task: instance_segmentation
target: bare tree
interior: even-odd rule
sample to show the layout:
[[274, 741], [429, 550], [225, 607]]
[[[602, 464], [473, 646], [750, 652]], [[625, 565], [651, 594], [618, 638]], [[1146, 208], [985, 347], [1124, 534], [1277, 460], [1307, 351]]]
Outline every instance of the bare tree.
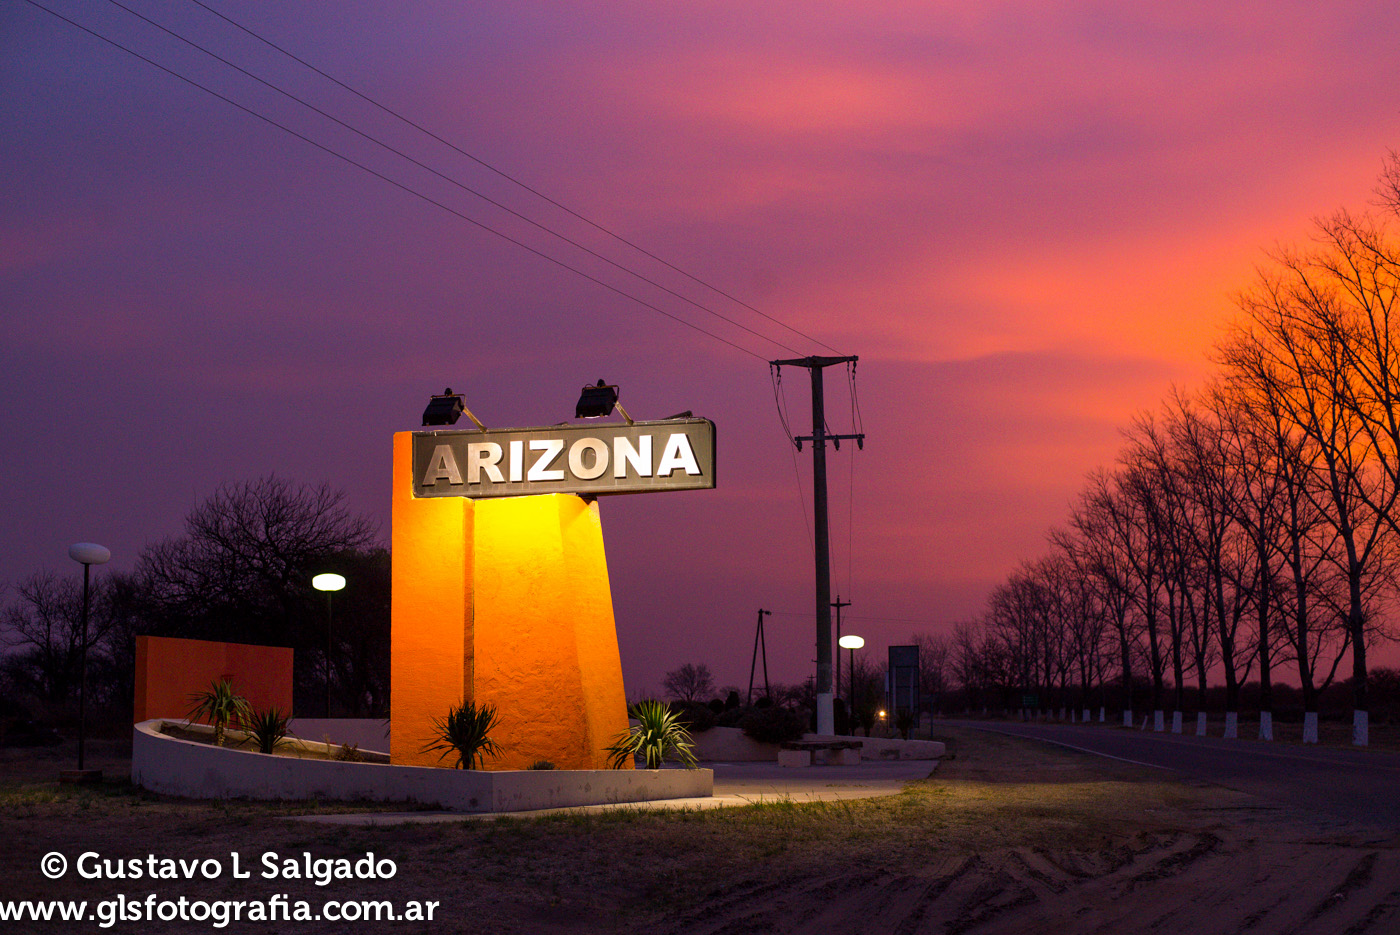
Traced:
[[[135, 572], [141, 583], [145, 602], [142, 612], [147, 633], [273, 645], [289, 645], [297, 649], [294, 675], [301, 692], [319, 691], [332, 660], [326, 656], [329, 623], [323, 602], [309, 586], [312, 575], [333, 569], [340, 560], [371, 545], [375, 526], [346, 509], [343, 492], [324, 486], [299, 485], [273, 476], [251, 482], [226, 484], [187, 515], [184, 534], [153, 545], [142, 554]], [[351, 622], [350, 600], [339, 601], [337, 608]], [[357, 595], [367, 596], [366, 581], [353, 584]]]
[[931, 703], [936, 712], [948, 687], [950, 664], [952, 649], [949, 641], [945, 638], [934, 634], [924, 633], [911, 634], [911, 643], [919, 647], [919, 667], [920, 695]]
[[1134, 597], [1134, 569], [1127, 552], [1131, 537], [1124, 535], [1128, 530], [1117, 521], [1119, 512], [1112, 504], [1117, 495], [1113, 475], [1101, 471], [1091, 475], [1088, 488], [1071, 514], [1071, 527], [1077, 536], [1072, 540], [1065, 538], [1062, 543], [1067, 551], [1073, 550], [1079, 567], [1090, 573], [1090, 586], [1101, 605], [1105, 608], [1107, 621], [1117, 641], [1120, 680], [1123, 694], [1123, 722], [1130, 726], [1133, 718], [1133, 682], [1132, 647], [1136, 640], [1136, 626], [1131, 614]]
[[[3, 641], [15, 650], [7, 661], [14, 680], [46, 702], [60, 704], [76, 696], [84, 648], [91, 653], [104, 643], [112, 626], [113, 617], [109, 611], [112, 576], [97, 578], [90, 587], [90, 603], [86, 645], [81, 637], [82, 587], [79, 578], [61, 578], [49, 572], [39, 572], [14, 586], [14, 597], [3, 612]], [[95, 666], [99, 660], [92, 658], [90, 662]]]
[[714, 695], [715, 687], [713, 676], [707, 666], [688, 663], [666, 673], [663, 680], [663, 687], [669, 697], [686, 702], [700, 701]]
[[1345, 286], [1337, 283], [1332, 266], [1334, 258], [1280, 251], [1275, 257], [1275, 269], [1261, 273], [1258, 284], [1240, 300], [1251, 324], [1224, 347], [1222, 357], [1231, 378], [1254, 395], [1269, 398], [1289, 425], [1295, 426], [1316, 452], [1315, 469], [1303, 491], [1336, 531], [1338, 548], [1332, 556], [1347, 585], [1346, 621], [1353, 658], [1354, 742], [1368, 743], [1367, 685], [1367, 648], [1375, 628], [1370, 605], [1393, 563], [1390, 516], [1400, 495], [1400, 473], [1386, 470], [1386, 437], [1374, 429], [1362, 411], [1374, 403], [1354, 363], [1359, 354], [1354, 342], [1360, 326]]

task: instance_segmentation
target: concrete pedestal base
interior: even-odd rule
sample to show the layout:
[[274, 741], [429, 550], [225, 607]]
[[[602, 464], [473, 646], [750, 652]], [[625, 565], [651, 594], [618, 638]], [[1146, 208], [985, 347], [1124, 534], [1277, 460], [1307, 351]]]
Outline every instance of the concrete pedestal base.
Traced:
[[808, 750], [778, 750], [777, 762], [780, 767], [807, 767], [812, 765], [812, 753]]
[[84, 784], [101, 782], [103, 777], [103, 770], [91, 769], [79, 770], [62, 770], [59, 775], [59, 782], [69, 784]]

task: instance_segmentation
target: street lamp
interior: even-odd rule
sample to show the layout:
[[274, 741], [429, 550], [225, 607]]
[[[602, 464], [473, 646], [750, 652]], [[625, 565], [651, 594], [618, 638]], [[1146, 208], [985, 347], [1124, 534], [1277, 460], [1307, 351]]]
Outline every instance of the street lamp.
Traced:
[[332, 630], [333, 619], [332, 610], [333, 593], [345, 588], [346, 578], [335, 573], [321, 573], [312, 578], [312, 588], [325, 592], [327, 599], [327, 634], [325, 663], [326, 667], [325, 682], [325, 716], [330, 719], [331, 711]]
[[68, 550], [70, 558], [83, 565], [83, 599], [81, 617], [81, 643], [77, 771], [61, 777], [73, 782], [88, 782], [101, 780], [102, 774], [100, 770], [84, 770], [85, 742], [85, 707], [89, 612], [90, 604], [90, 566], [97, 564], [104, 564], [111, 559], [110, 550], [98, 544], [83, 542], [71, 545]]
[[[850, 714], [854, 714], [855, 697], [854, 692], [854, 650], [864, 647], [865, 641], [861, 636], [849, 634], [840, 637], [838, 643], [840, 648], [846, 648], [849, 652], [849, 696]], [[854, 728], [850, 734], [854, 737]]]

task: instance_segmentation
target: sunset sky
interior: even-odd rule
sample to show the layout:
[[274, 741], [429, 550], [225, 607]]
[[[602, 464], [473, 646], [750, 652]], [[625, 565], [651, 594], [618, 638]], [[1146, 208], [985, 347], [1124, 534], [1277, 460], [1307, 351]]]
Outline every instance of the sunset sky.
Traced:
[[[831, 454], [834, 590], [853, 601], [848, 624], [878, 656], [916, 631], [949, 633], [1020, 560], [1036, 556], [1090, 470], [1113, 460], [1126, 421], [1209, 371], [1208, 351], [1268, 247], [1305, 238], [1310, 217], [1366, 203], [1388, 147], [1400, 146], [1400, 5], [1386, 3], [606, 3], [205, 3], [451, 143], [809, 337], [799, 336], [628, 248], [305, 69], [190, 1], [121, 2], [465, 185], [786, 346], [764, 340], [593, 258], [237, 73], [109, 2], [37, 2], [427, 197], [738, 346], [723, 343], [539, 257], [20, 0], [0, 4], [0, 481], [0, 583], [46, 568], [73, 574], [67, 544], [90, 539], [113, 549], [113, 569], [129, 569], [144, 544], [178, 533], [184, 514], [221, 484], [270, 474], [339, 487], [388, 534], [391, 433], [415, 427], [428, 396], [450, 384], [489, 426], [545, 425], [570, 418], [579, 387], [605, 377], [637, 419], [690, 409], [719, 426], [719, 489], [602, 501], [624, 674], [634, 697], [682, 662], [708, 663], [721, 684], [746, 684], [757, 607], [779, 611], [767, 624], [773, 679], [796, 682], [813, 671], [809, 449], [793, 457], [777, 414], [766, 360], [817, 353], [854, 354], [867, 446]], [[852, 431], [845, 371], [833, 367], [826, 386], [832, 430]], [[783, 371], [793, 429], [810, 432], [806, 372]]]

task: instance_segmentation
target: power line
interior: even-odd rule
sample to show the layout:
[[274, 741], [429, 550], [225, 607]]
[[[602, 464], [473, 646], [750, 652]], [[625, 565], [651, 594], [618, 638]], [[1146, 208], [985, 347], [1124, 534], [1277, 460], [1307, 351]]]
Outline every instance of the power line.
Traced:
[[787, 407], [785, 391], [782, 386], [781, 369], [770, 362], [770, 382], [772, 386], [775, 404], [780, 421], [790, 443], [788, 449], [791, 458], [795, 482], [804, 519], [804, 526], [808, 537], [809, 545], [815, 552], [815, 540], [810, 520], [807, 513], [805, 496], [802, 485], [801, 475], [796, 456], [798, 444], [791, 430]]
[[[346, 91], [549, 204], [673, 271], [803, 338], [829, 350], [839, 353], [828, 344], [791, 326], [716, 286], [690, 273], [617, 233], [563, 204], [510, 174], [478, 157], [418, 123], [340, 80], [318, 67], [210, 6], [200, 0], [189, 1], [312, 71]], [[786, 347], [779, 342], [765, 336], [765, 340]]]
[[452, 215], [637, 304], [759, 360], [767, 358], [686, 320], [498, 230], [341, 153], [194, 80], [110, 38], [47, 7], [35, 0], [26, 0], [29, 4], [110, 45], [292, 136]]
[[379, 139], [340, 119], [289, 91], [270, 82], [175, 31], [126, 6], [118, 0], [108, 0], [112, 5], [268, 88], [441, 179], [534, 227], [664, 292], [736, 327], [786, 350], [797, 353], [795, 349], [763, 334], [634, 270], [519, 212]]
[[[845, 620], [856, 620], [880, 622], [886, 622], [909, 623], [940, 627], [950, 625], [923, 618], [912, 618], [877, 616], [858, 614], [845, 615]], [[775, 610], [770, 612], [775, 615], [811, 618], [811, 612], [788, 612]]]

